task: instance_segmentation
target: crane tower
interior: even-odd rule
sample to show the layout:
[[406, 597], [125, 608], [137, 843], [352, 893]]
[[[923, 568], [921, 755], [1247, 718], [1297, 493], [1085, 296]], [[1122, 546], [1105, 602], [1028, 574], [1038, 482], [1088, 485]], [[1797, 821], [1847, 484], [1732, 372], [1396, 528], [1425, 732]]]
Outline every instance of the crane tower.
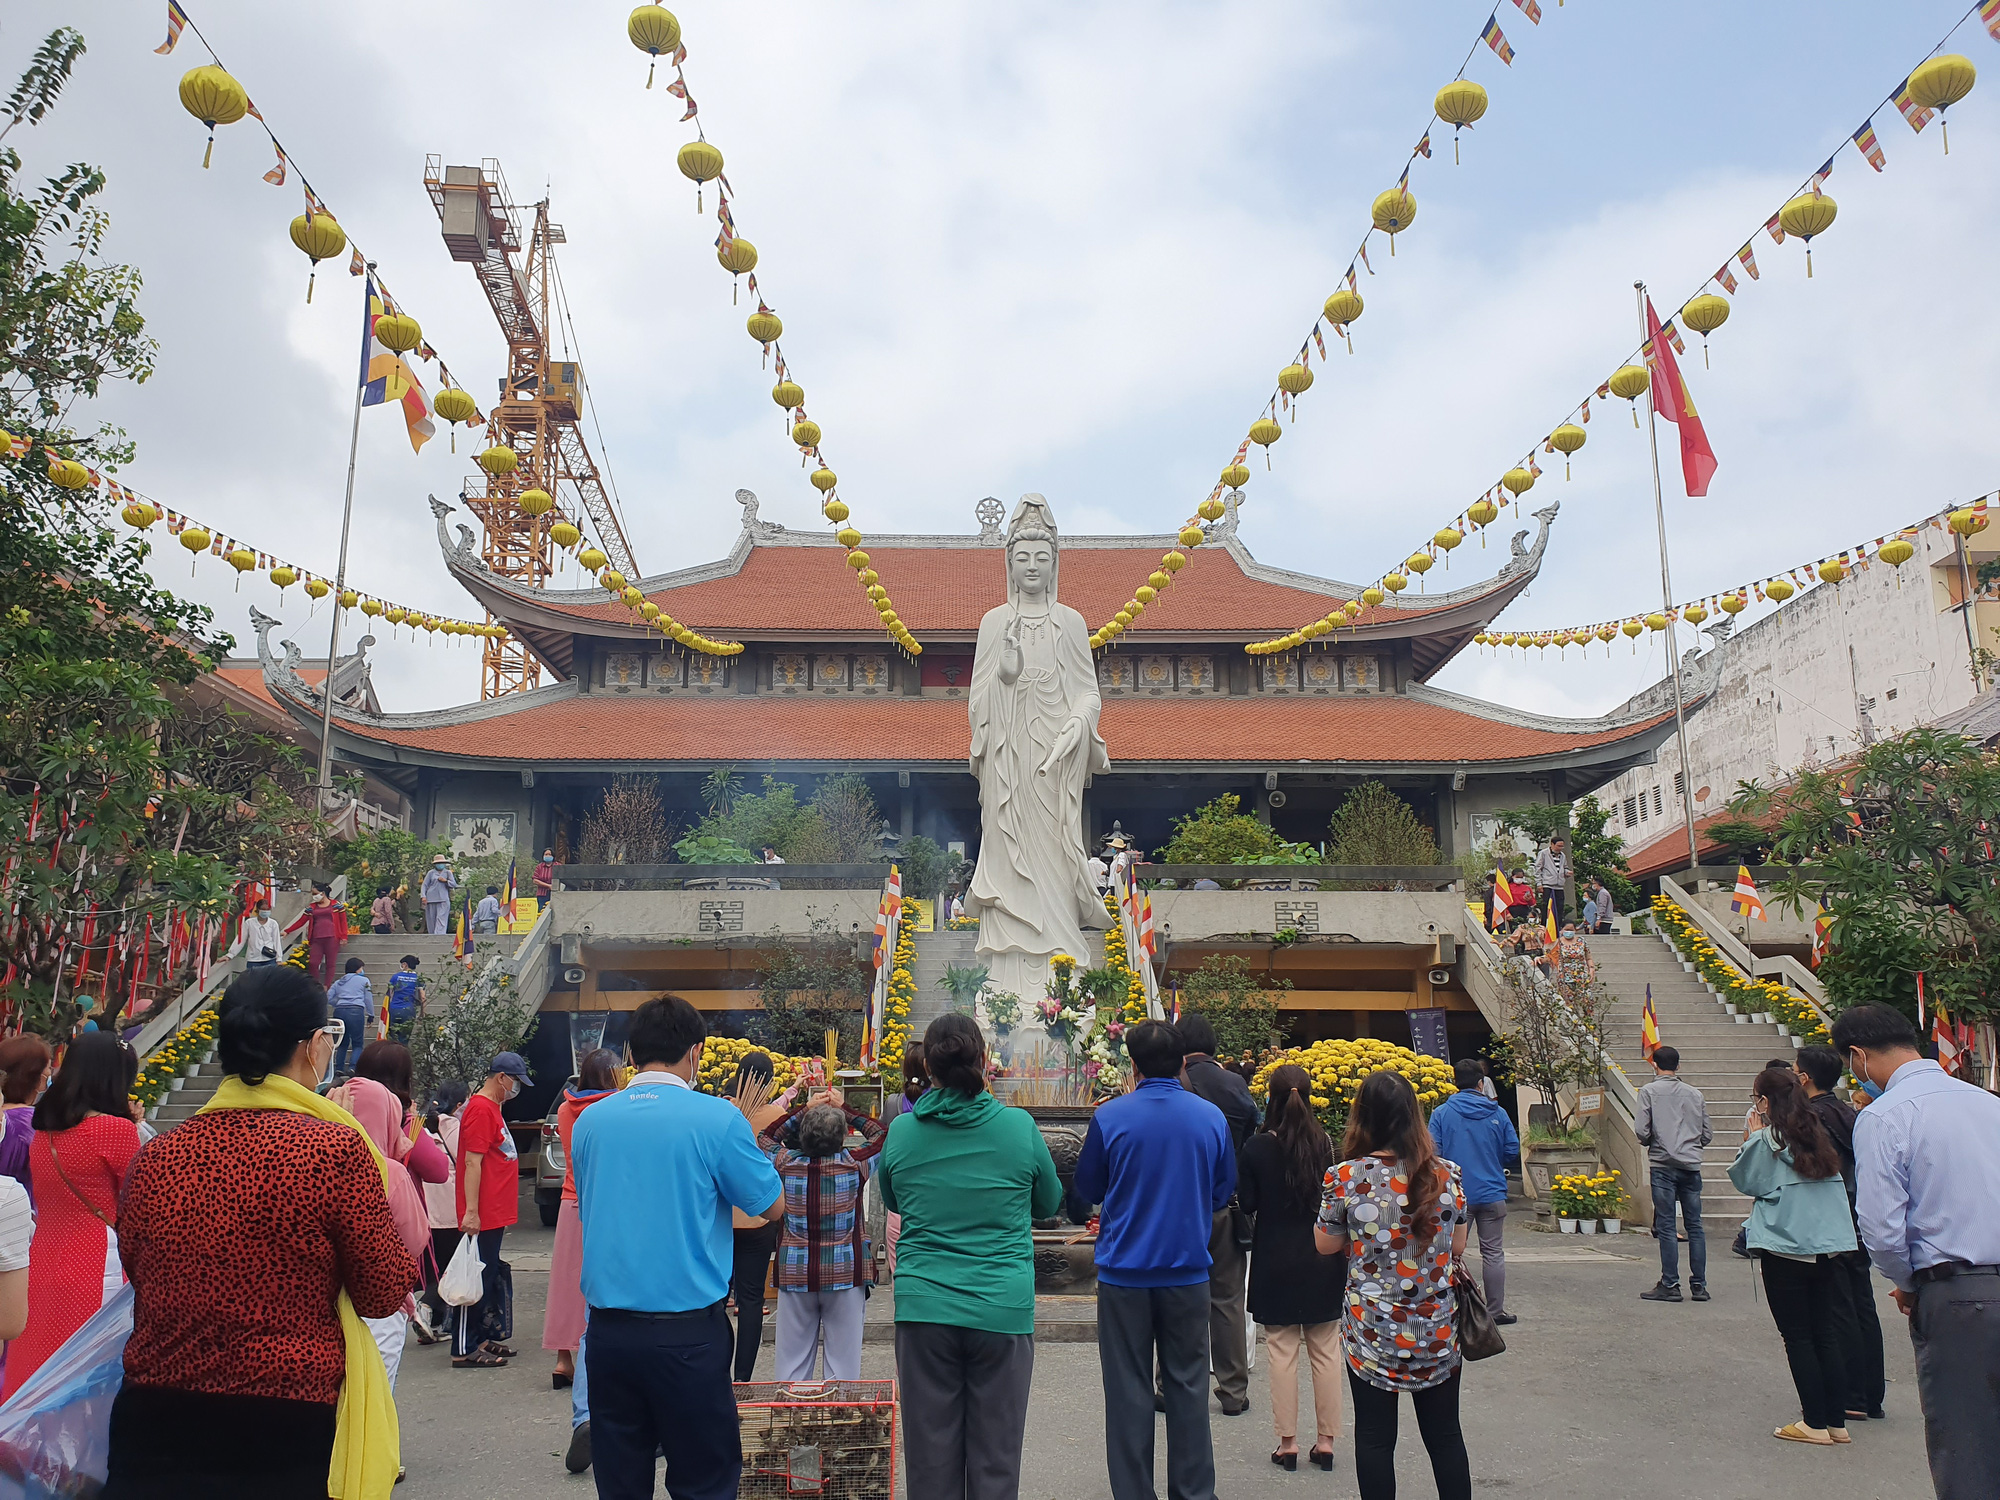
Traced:
[[[638, 576], [621, 523], [582, 435], [583, 376], [575, 360], [550, 358], [552, 247], [566, 242], [561, 226], [550, 221], [548, 198], [528, 208], [513, 203], [497, 160], [485, 158], [479, 166], [445, 166], [435, 153], [426, 157], [425, 186], [441, 221], [443, 240], [453, 259], [472, 265], [508, 345], [507, 368], [488, 419], [488, 443], [511, 448], [518, 455], [515, 470], [506, 476], [477, 475], [467, 480], [462, 497], [483, 526], [482, 559], [496, 574], [541, 588], [553, 572], [554, 547], [548, 528], [566, 514], [592, 532], [613, 567], [629, 578]], [[539, 686], [542, 664], [521, 641], [508, 636], [488, 640], [482, 664], [482, 698], [491, 699]], [[522, 512], [517, 497], [535, 487], [555, 497], [557, 509], [536, 518]]]

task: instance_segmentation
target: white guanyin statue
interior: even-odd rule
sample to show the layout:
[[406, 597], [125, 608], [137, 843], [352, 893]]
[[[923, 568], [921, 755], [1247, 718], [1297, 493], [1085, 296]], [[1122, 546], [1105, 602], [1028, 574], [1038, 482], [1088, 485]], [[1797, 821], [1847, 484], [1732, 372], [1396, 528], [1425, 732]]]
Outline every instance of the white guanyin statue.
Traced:
[[970, 692], [970, 768], [979, 782], [982, 830], [978, 861], [965, 905], [979, 920], [978, 955], [991, 968], [990, 985], [1019, 995], [1030, 1008], [1044, 992], [1049, 958], [1061, 952], [1091, 964], [1086, 931], [1111, 925], [1085, 865], [1081, 798], [1093, 775], [1109, 768], [1108, 752], [1098, 730], [1101, 702], [1087, 626], [1080, 612], [1057, 601], [1058, 541], [1055, 523], [1043, 496], [1022, 497], [1004, 536], [1008, 602], [985, 613], [980, 624]]

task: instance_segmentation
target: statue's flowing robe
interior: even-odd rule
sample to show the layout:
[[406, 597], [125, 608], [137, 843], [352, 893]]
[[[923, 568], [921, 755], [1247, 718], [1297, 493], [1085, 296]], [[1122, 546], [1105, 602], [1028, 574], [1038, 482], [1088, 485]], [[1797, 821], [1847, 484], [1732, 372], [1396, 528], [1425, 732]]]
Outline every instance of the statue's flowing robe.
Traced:
[[[1018, 635], [1024, 670], [1013, 684], [1002, 683], [999, 672], [1004, 632], [1015, 614], [1011, 604], [988, 610], [980, 624], [970, 694], [971, 768], [980, 785], [983, 839], [965, 907], [981, 921], [978, 950], [982, 955], [1014, 951], [1039, 957], [1062, 951], [1089, 962], [1084, 929], [1110, 925], [1086, 867], [1082, 835], [1082, 795], [1092, 776], [1109, 768], [1108, 752], [1098, 730], [1101, 703], [1086, 624], [1077, 610], [1053, 601], [1045, 618], [1021, 617]], [[1071, 718], [1082, 719], [1083, 739], [1044, 776], [1037, 771]]]

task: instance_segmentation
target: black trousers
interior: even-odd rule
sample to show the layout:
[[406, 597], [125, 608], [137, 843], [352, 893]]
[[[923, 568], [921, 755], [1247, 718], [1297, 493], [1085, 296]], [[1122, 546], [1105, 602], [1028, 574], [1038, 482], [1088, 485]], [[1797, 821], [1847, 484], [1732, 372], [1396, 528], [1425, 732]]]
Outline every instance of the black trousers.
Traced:
[[454, 1357], [468, 1357], [484, 1340], [488, 1317], [497, 1305], [500, 1294], [500, 1248], [505, 1231], [504, 1227], [480, 1230], [477, 1235], [477, 1249], [482, 1265], [482, 1300], [477, 1304], [455, 1308], [452, 1349]]
[[1034, 1355], [1033, 1335], [998, 1333], [943, 1324], [899, 1321], [895, 1330], [905, 1467], [910, 1495], [925, 1500], [1017, 1500]]
[[325, 1500], [336, 1427], [335, 1405], [271, 1397], [219, 1395], [126, 1383], [115, 1398], [110, 1417], [108, 1475], [102, 1500]]
[[[1378, 1387], [1362, 1379], [1348, 1368], [1354, 1418], [1356, 1480], [1361, 1500], [1394, 1500], [1396, 1488], [1394, 1459], [1398, 1425], [1398, 1392]], [[1472, 1500], [1468, 1456], [1459, 1422], [1460, 1366], [1447, 1381], [1429, 1388], [1410, 1392], [1423, 1444], [1430, 1457], [1438, 1500]]]
[[454, 1309], [442, 1299], [437, 1290], [438, 1281], [456, 1251], [463, 1232], [456, 1228], [433, 1228], [431, 1232], [431, 1257], [422, 1268], [424, 1277], [423, 1299], [431, 1312], [431, 1324], [435, 1330], [443, 1330], [451, 1320]]
[[742, 1469], [739, 1418], [731, 1378], [733, 1335], [722, 1302], [699, 1312], [668, 1318], [654, 1318], [613, 1309], [591, 1308], [584, 1350], [591, 1402], [592, 1455], [598, 1500], [649, 1500], [654, 1493], [654, 1459], [657, 1451], [666, 1458], [665, 1488], [673, 1500], [735, 1500]]
[[1154, 1500], [1155, 1437], [1154, 1364], [1157, 1349], [1165, 1413], [1169, 1500], [1213, 1500], [1215, 1493], [1213, 1452], [1208, 1401], [1210, 1283], [1206, 1278], [1191, 1285], [1162, 1288], [1125, 1288], [1098, 1281], [1097, 1300], [1100, 1360], [1104, 1392], [1106, 1457], [1113, 1500]]
[[1846, 1365], [1849, 1410], [1881, 1412], [1886, 1394], [1883, 1336], [1876, 1305], [1872, 1267], [1864, 1249], [1841, 1259], [1853, 1314], [1855, 1337]]
[[1768, 1303], [1783, 1341], [1805, 1424], [1813, 1428], [1846, 1427], [1845, 1407], [1851, 1387], [1846, 1362], [1856, 1337], [1847, 1271], [1836, 1256], [1822, 1256], [1812, 1262], [1795, 1261], [1764, 1253], [1760, 1258]]
[[769, 1263], [779, 1240], [781, 1223], [769, 1223], [754, 1229], [735, 1229], [731, 1288], [737, 1308], [734, 1366], [734, 1379], [738, 1383], [752, 1381], [764, 1322], [764, 1291]]

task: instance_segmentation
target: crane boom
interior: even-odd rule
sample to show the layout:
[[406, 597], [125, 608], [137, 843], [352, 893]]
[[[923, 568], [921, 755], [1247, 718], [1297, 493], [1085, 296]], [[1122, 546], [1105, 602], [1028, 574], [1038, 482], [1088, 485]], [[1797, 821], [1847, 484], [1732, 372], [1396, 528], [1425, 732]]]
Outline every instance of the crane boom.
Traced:
[[[435, 153], [426, 158], [425, 186], [440, 217], [443, 239], [453, 259], [471, 264], [508, 345], [508, 365], [488, 421], [488, 442], [513, 449], [518, 459], [512, 474], [468, 478], [462, 497], [483, 525], [482, 559], [495, 573], [541, 588], [553, 572], [554, 545], [548, 530], [566, 508], [583, 513], [612, 566], [629, 578], [638, 574], [622, 524], [581, 432], [583, 381], [576, 361], [551, 359], [548, 340], [552, 246], [566, 242], [561, 226], [551, 222], [547, 197], [531, 208], [532, 220], [524, 226], [522, 208], [513, 203], [496, 159], [484, 159], [479, 166], [446, 166]], [[510, 636], [489, 641], [483, 663], [482, 698], [493, 698], [540, 685], [541, 664], [523, 644]], [[517, 497], [528, 488], [541, 488], [557, 499], [558, 510], [534, 518], [521, 511]]]

